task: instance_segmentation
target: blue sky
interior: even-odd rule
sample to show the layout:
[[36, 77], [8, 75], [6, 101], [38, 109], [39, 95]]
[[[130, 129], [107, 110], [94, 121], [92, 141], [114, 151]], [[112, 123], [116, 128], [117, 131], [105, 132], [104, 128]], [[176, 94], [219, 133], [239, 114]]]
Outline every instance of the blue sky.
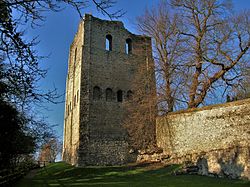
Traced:
[[[49, 70], [46, 78], [40, 82], [41, 89], [51, 89], [55, 86], [60, 94], [65, 94], [65, 86], [67, 70], [68, 53], [70, 45], [77, 30], [78, 25], [80, 18], [78, 14], [72, 7], [67, 7], [60, 12], [48, 12], [45, 14], [46, 20], [41, 27], [38, 27], [34, 29], [27, 28], [27, 33], [28, 37], [39, 36], [40, 44], [36, 47], [40, 55], [46, 55], [50, 54], [50, 58], [43, 60], [41, 67], [49, 69]], [[158, 0], [119, 0], [113, 10], [122, 9], [127, 13], [119, 20], [123, 22], [126, 28], [130, 31], [136, 34], [137, 33], [135, 22], [136, 17], [142, 15], [146, 7], [151, 7], [157, 4]], [[42, 110], [43, 115], [47, 117], [47, 121], [52, 125], [57, 125], [55, 129], [58, 135], [62, 138], [63, 136], [64, 107], [64, 103], [59, 104], [55, 105], [54, 104], [46, 103], [45, 105], [48, 107], [49, 111], [45, 110]], [[250, 8], [250, 0], [233, 0], [236, 10], [238, 10]], [[83, 13], [91, 13], [93, 16], [101, 18], [108, 19], [108, 18], [99, 13], [93, 6], [91, 6], [83, 10]]]

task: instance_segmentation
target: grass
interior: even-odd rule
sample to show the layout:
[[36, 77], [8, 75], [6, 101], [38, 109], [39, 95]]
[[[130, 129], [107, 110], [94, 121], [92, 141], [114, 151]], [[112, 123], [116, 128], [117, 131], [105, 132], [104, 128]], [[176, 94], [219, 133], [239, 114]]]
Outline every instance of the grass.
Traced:
[[212, 178], [203, 176], [189, 175], [183, 175], [175, 176], [171, 175], [172, 171], [178, 168], [178, 166], [159, 167], [151, 166], [134, 166], [100, 167], [96, 167], [76, 168], [62, 162], [51, 164], [46, 167], [39, 170], [34, 176], [30, 177], [26, 177], [19, 181], [15, 186], [18, 187], [30, 187], [53, 186], [87, 186], [110, 187], [115, 186], [119, 187], [122, 186], [135, 187], [140, 186], [145, 187], [149, 186], [150, 187], [160, 186], [169, 187], [250, 187], [250, 181], [237, 180], [233, 180], [217, 178]]

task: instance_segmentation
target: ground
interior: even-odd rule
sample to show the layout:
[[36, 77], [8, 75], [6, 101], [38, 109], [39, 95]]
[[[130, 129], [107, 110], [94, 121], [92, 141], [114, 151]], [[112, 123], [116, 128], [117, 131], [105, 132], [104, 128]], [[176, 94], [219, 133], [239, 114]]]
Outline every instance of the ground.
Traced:
[[119, 187], [122, 186], [135, 187], [139, 186], [148, 187], [162, 186], [169, 187], [250, 187], [250, 181], [224, 179], [193, 175], [181, 175], [175, 176], [170, 174], [179, 167], [177, 166], [171, 166], [151, 165], [131, 166], [93, 167], [77, 168], [61, 162], [58, 163], [51, 164], [39, 170], [34, 171], [18, 182], [15, 186], [18, 187], [26, 187], [30, 186], [34, 187], [47, 186], [105, 186], [110, 187], [115, 186]]

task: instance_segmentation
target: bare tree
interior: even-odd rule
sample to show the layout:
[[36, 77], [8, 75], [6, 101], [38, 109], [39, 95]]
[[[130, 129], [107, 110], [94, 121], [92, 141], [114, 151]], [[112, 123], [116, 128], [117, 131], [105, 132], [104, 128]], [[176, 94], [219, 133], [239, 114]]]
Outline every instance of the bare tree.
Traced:
[[57, 140], [59, 139], [53, 138], [51, 139], [49, 139], [42, 147], [39, 154], [39, 161], [42, 161], [55, 162], [57, 155], [59, 155], [61, 152], [62, 147], [62, 143]]
[[139, 29], [142, 33], [152, 37], [153, 43], [154, 55], [154, 59], [156, 66], [156, 74], [158, 97], [159, 106], [161, 106], [161, 112], [165, 113], [173, 111], [175, 106], [178, 102], [182, 103], [187, 101], [184, 99], [180, 99], [184, 97], [185, 83], [186, 83], [185, 70], [184, 60], [183, 60], [186, 49], [184, 48], [182, 35], [179, 32], [179, 28], [181, 25], [181, 17], [177, 13], [173, 12], [167, 2], [168, 1], [161, 1], [157, 6], [149, 10], [147, 8], [143, 16], [137, 17], [137, 21]]
[[129, 144], [133, 150], [151, 150], [156, 147], [155, 132], [155, 127], [156, 105], [156, 94], [154, 74], [154, 68], [153, 63], [148, 63], [147, 66], [144, 64], [138, 64], [136, 68], [137, 70], [134, 74], [134, 78], [132, 84], [132, 91], [127, 94], [127, 100], [124, 105], [124, 107], [127, 111], [127, 117], [125, 118], [124, 125], [128, 133], [129, 137]]
[[243, 75], [242, 69], [249, 68], [249, 62], [247, 59], [249, 58], [250, 36], [250, 29], [249, 12], [242, 12], [238, 14], [232, 14], [232, 5], [230, 1], [208, 0], [172, 0], [171, 2], [181, 16], [183, 22], [183, 26], [180, 30], [180, 34], [186, 38], [186, 45], [189, 50], [188, 53], [189, 57], [186, 60], [190, 67], [192, 78], [189, 85], [189, 94], [188, 107], [191, 108], [197, 107], [204, 102], [208, 95], [219, 90], [230, 91], [229, 88], [237, 88], [241, 83], [241, 79]]

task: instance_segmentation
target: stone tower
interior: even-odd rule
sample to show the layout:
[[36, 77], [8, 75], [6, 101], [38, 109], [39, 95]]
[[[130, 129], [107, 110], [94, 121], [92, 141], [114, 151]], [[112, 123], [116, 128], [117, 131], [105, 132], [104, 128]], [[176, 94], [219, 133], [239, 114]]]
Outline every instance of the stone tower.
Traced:
[[138, 65], [152, 63], [151, 38], [144, 36], [134, 35], [125, 29], [122, 22], [102, 20], [86, 14], [83, 20], [79, 25], [78, 31], [70, 47], [68, 66], [68, 73], [66, 85], [66, 98], [64, 124], [64, 135], [63, 160], [74, 165], [108, 165], [123, 164], [128, 161], [128, 144], [126, 140], [127, 135], [125, 130], [122, 126], [124, 115], [123, 103], [127, 101], [132, 94], [131, 83], [135, 75]]

